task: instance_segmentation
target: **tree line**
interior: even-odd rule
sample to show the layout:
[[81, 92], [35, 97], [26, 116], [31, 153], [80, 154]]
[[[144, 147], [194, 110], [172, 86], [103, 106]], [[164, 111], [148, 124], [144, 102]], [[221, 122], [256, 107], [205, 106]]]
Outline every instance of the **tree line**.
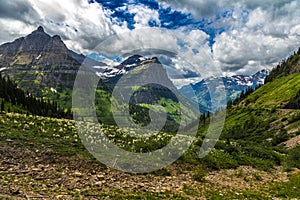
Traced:
[[280, 62], [270, 73], [266, 78], [265, 81], [265, 83], [270, 82], [277, 78], [290, 75], [291, 74], [295, 73], [300, 72], [300, 69], [298, 64], [300, 61], [300, 47], [297, 52], [296, 52], [288, 58], [287, 59]]
[[248, 86], [246, 90], [242, 91], [238, 97], [233, 100], [231, 98], [227, 103], [227, 108], [231, 108], [233, 105], [237, 105], [243, 100], [257, 89], [262, 86], [260, 85], [259, 85], [255, 87]]
[[[300, 47], [296, 53], [296, 51], [288, 58], [279, 63], [270, 73], [265, 79], [265, 83], [273, 81], [274, 79], [290, 75], [291, 74], [300, 72], [299, 64], [300, 62]], [[227, 103], [227, 108], [231, 108], [232, 106], [237, 105], [249, 95], [252, 93], [262, 85], [257, 86], [259, 87], [254, 88], [249, 86], [246, 90], [241, 92], [241, 93], [236, 99], [232, 100], [230, 99]], [[284, 108], [289, 109], [300, 109], [300, 90], [299, 90], [295, 97], [291, 99], [288, 103]]]
[[[1, 112], [9, 112], [13, 111], [25, 114], [30, 114], [48, 117], [63, 118], [72, 118], [72, 113], [70, 109], [66, 110], [58, 106], [57, 102], [40, 98], [35, 97], [28, 92], [26, 92], [20, 88], [18, 86], [14, 81], [9, 78], [9, 76], [5, 76], [0, 73], [0, 92], [1, 104], [0, 106]], [[14, 109], [18, 107], [20, 109]]]

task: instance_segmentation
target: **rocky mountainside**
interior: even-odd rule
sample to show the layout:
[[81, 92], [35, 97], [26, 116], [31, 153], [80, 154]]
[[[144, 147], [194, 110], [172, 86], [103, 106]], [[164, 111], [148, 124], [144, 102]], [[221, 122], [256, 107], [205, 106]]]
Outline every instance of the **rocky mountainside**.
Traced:
[[[156, 57], [152, 58], [146, 58], [139, 55], [134, 55], [129, 57], [117, 66], [108, 66], [103, 63], [93, 60], [81, 54], [78, 54], [68, 49], [62, 40], [58, 35], [51, 36], [44, 31], [43, 27], [39, 27], [27, 36], [19, 38], [12, 42], [4, 44], [0, 46], [0, 71], [8, 75], [17, 81], [18, 85], [38, 97], [45, 97], [49, 99], [55, 100], [62, 106], [71, 108], [71, 94], [73, 87], [75, 78], [81, 65], [88, 67], [86, 69], [96, 74], [104, 80], [103, 83], [107, 85], [111, 89], [124, 74], [128, 74], [130, 71], [135, 70], [139, 73], [142, 73], [138, 69], [146, 70], [142, 67], [148, 64], [157, 64], [162, 67], [159, 61]], [[239, 76], [225, 77], [221, 78], [226, 88], [228, 99], [233, 99], [237, 97], [239, 93], [249, 87], [256, 87], [263, 83], [268, 71], [263, 70], [252, 76]], [[198, 100], [201, 111], [211, 110], [214, 111], [218, 107], [214, 107], [211, 98], [209, 94], [207, 85], [219, 79], [212, 78], [190, 85], [196, 94], [197, 98], [192, 100]], [[187, 86], [180, 89], [180, 91], [186, 98], [191, 99], [195, 96], [191, 90]], [[159, 71], [159, 75], [165, 74], [164, 80], [169, 81], [170, 79], [165, 73]], [[147, 95], [139, 98], [145, 99]], [[149, 100], [152, 98], [146, 98]]]
[[[134, 93], [132, 98], [124, 103], [131, 103], [131, 114], [135, 115], [135, 118], [138, 123], [146, 123], [149, 118], [148, 112], [150, 105], [159, 104], [168, 109], [170, 123], [167, 127], [176, 127], [179, 121], [180, 113], [178, 101], [174, 93], [179, 93], [168, 77], [166, 71], [160, 63], [157, 58], [144, 58], [138, 55], [134, 55], [128, 58], [118, 65], [113, 67], [107, 66], [100, 62], [95, 61], [75, 52], [69, 50], [59, 36], [51, 36], [46, 33], [42, 27], [38, 27], [38, 29], [26, 36], [0, 46], [0, 66], [2, 73], [10, 76], [13, 80], [17, 81], [18, 85], [33, 95], [56, 101], [65, 108], [72, 108], [71, 101], [75, 77], [82, 72], [85, 74], [88, 72], [95, 73], [103, 79], [99, 82], [98, 93], [103, 94], [97, 97], [96, 102], [98, 110], [98, 116], [102, 122], [112, 122], [113, 118], [110, 114], [111, 103], [114, 99], [111, 93], [116, 85], [125, 74], [127, 78], [121, 80], [122, 84], [116, 87], [124, 87], [125, 93], [117, 96], [125, 96], [127, 92], [131, 92], [135, 90], [137, 84], [143, 87]], [[166, 86], [164, 87], [157, 84], [143, 84], [148, 82], [151, 83], [152, 79]], [[186, 105], [184, 112], [190, 113]], [[79, 70], [81, 66], [87, 67], [80, 71]], [[121, 101], [120, 106], [125, 105]], [[109, 98], [102, 98], [106, 95]]]
[[37, 97], [45, 97], [49, 99], [56, 100], [62, 106], [70, 108], [71, 106], [71, 92], [78, 69], [82, 65], [89, 67], [94, 65], [103, 66], [104, 64], [90, 59], [81, 54], [78, 54], [68, 49], [62, 40], [58, 35], [51, 36], [44, 31], [43, 27], [40, 26], [30, 34], [24, 37], [19, 38], [12, 42], [7, 43], [0, 45], [0, 68], [3, 73], [8, 75], [16, 81], [17, 81], [18, 85]]
[[[149, 112], [149, 107], [155, 107], [156, 113], [167, 112], [167, 121], [166, 130], [177, 129], [180, 122], [180, 117], [191, 119], [196, 116], [193, 110], [199, 110], [195, 107], [198, 106], [179, 93], [177, 89], [169, 78], [166, 70], [156, 57], [151, 58], [147, 58], [137, 55], [133, 55], [124, 60], [123, 62], [116, 66], [110, 67], [95, 67], [97, 75], [102, 78], [97, 90], [96, 99], [97, 115], [100, 121], [107, 124], [113, 124], [113, 119], [111, 114], [111, 102], [119, 102], [113, 107], [120, 107], [119, 111], [123, 113], [122, 109], [127, 106], [124, 105], [130, 103], [130, 113], [134, 121], [139, 124], [145, 125], [150, 123]], [[207, 112], [207, 108], [201, 108], [201, 112]], [[112, 96], [112, 91], [114, 91], [115, 96]], [[179, 102], [183, 102], [180, 107]], [[156, 116], [162, 116], [160, 113]], [[164, 107], [165, 111], [161, 108]]]
[[60, 36], [56, 35], [52, 37], [46, 33], [42, 27], [38, 27], [38, 29], [34, 31], [26, 37], [22, 37], [10, 43], [6, 43], [0, 46], [0, 63], [5, 66], [24, 65], [30, 65], [31, 67], [37, 65], [41, 67], [48, 67], [52, 66], [61, 67], [67, 67], [74, 66], [79, 64], [79, 62], [71, 57], [68, 49], [61, 39]]

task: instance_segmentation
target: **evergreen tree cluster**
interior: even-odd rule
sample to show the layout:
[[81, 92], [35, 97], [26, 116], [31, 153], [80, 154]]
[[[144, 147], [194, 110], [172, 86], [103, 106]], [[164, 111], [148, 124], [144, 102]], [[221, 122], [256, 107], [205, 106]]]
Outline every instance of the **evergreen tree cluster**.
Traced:
[[299, 90], [294, 98], [290, 99], [290, 100], [286, 106], [283, 108], [288, 109], [300, 109], [300, 90]]
[[[57, 105], [57, 102], [43, 99], [39, 99], [33, 96], [29, 93], [24, 91], [17, 86], [17, 84], [8, 77], [3, 76], [0, 72], [0, 98], [2, 99], [0, 109], [1, 107], [1, 112], [6, 111], [10, 113], [11, 109], [10, 105], [5, 111], [5, 104], [9, 102], [11, 106], [16, 106], [22, 109], [16, 110], [18, 112], [48, 117], [63, 118], [71, 118], [72, 116], [71, 110], [65, 111]], [[23, 109], [24, 111], [19, 111]]]
[[294, 73], [300, 72], [300, 47], [297, 52], [294, 52], [294, 54], [285, 60], [278, 64], [276, 68], [274, 68], [266, 78], [265, 81], [265, 83], [273, 81], [276, 78], [287, 76]]
[[249, 95], [254, 92], [254, 91], [260, 87], [262, 86], [260, 85], [255, 88], [251, 87], [252, 86], [246, 87], [248, 88], [244, 91], [242, 91], [240, 95], [236, 99], [232, 100], [230, 99], [227, 103], [227, 108], [231, 108], [233, 105], [237, 105]]

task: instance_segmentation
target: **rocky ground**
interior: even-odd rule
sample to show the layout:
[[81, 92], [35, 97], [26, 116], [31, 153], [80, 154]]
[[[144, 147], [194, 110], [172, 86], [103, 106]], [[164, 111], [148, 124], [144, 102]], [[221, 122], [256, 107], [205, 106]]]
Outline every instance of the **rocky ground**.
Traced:
[[279, 168], [272, 170], [272, 173], [260, 171], [250, 167], [244, 166], [234, 169], [209, 172], [202, 182], [196, 181], [193, 177], [193, 171], [196, 166], [177, 163], [169, 166], [164, 170], [154, 173], [139, 175], [130, 174], [117, 171], [106, 167], [96, 161], [90, 159], [86, 159], [79, 156], [67, 157], [56, 155], [49, 150], [41, 148], [37, 149], [20, 148], [10, 144], [0, 146], [0, 199], [162, 199], [166, 198], [183, 199], [206, 199], [208, 194], [212, 191], [221, 197], [228, 191], [237, 191], [234, 195], [239, 195], [239, 191], [251, 190], [260, 192], [261, 188], [267, 189], [269, 184], [273, 182], [288, 182], [289, 173], [295, 173], [298, 171], [288, 172], [284, 172]]

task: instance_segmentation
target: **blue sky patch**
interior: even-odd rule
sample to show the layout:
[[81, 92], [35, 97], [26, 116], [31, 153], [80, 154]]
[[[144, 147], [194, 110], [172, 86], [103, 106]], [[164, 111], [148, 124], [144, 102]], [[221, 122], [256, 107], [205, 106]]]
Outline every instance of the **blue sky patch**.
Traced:
[[[116, 22], [123, 23], [125, 20], [127, 23], [127, 27], [132, 31], [135, 27], [135, 22], [134, 20], [135, 14], [129, 13], [127, 6], [130, 5], [135, 5], [139, 4], [147, 7], [153, 10], [158, 10], [160, 24], [153, 20], [148, 21], [148, 25], [151, 27], [159, 27], [174, 30], [183, 27], [188, 31], [196, 29], [201, 30], [210, 36], [207, 40], [211, 49], [215, 42], [215, 37], [231, 27], [226, 27], [226, 23], [223, 27], [217, 27], [213, 25], [217, 22], [226, 18], [232, 18], [233, 9], [229, 9], [218, 12], [213, 19], [202, 18], [204, 19], [197, 20], [190, 14], [179, 12], [181, 11], [174, 10], [170, 7], [165, 8], [161, 6], [154, 0], [136, 0], [128, 1], [122, 0], [118, 1], [100, 0], [93, 0], [92, 2], [97, 2], [101, 4], [104, 8], [113, 11], [112, 16]], [[247, 23], [249, 12], [245, 9], [242, 14], [242, 19], [243, 23]]]

